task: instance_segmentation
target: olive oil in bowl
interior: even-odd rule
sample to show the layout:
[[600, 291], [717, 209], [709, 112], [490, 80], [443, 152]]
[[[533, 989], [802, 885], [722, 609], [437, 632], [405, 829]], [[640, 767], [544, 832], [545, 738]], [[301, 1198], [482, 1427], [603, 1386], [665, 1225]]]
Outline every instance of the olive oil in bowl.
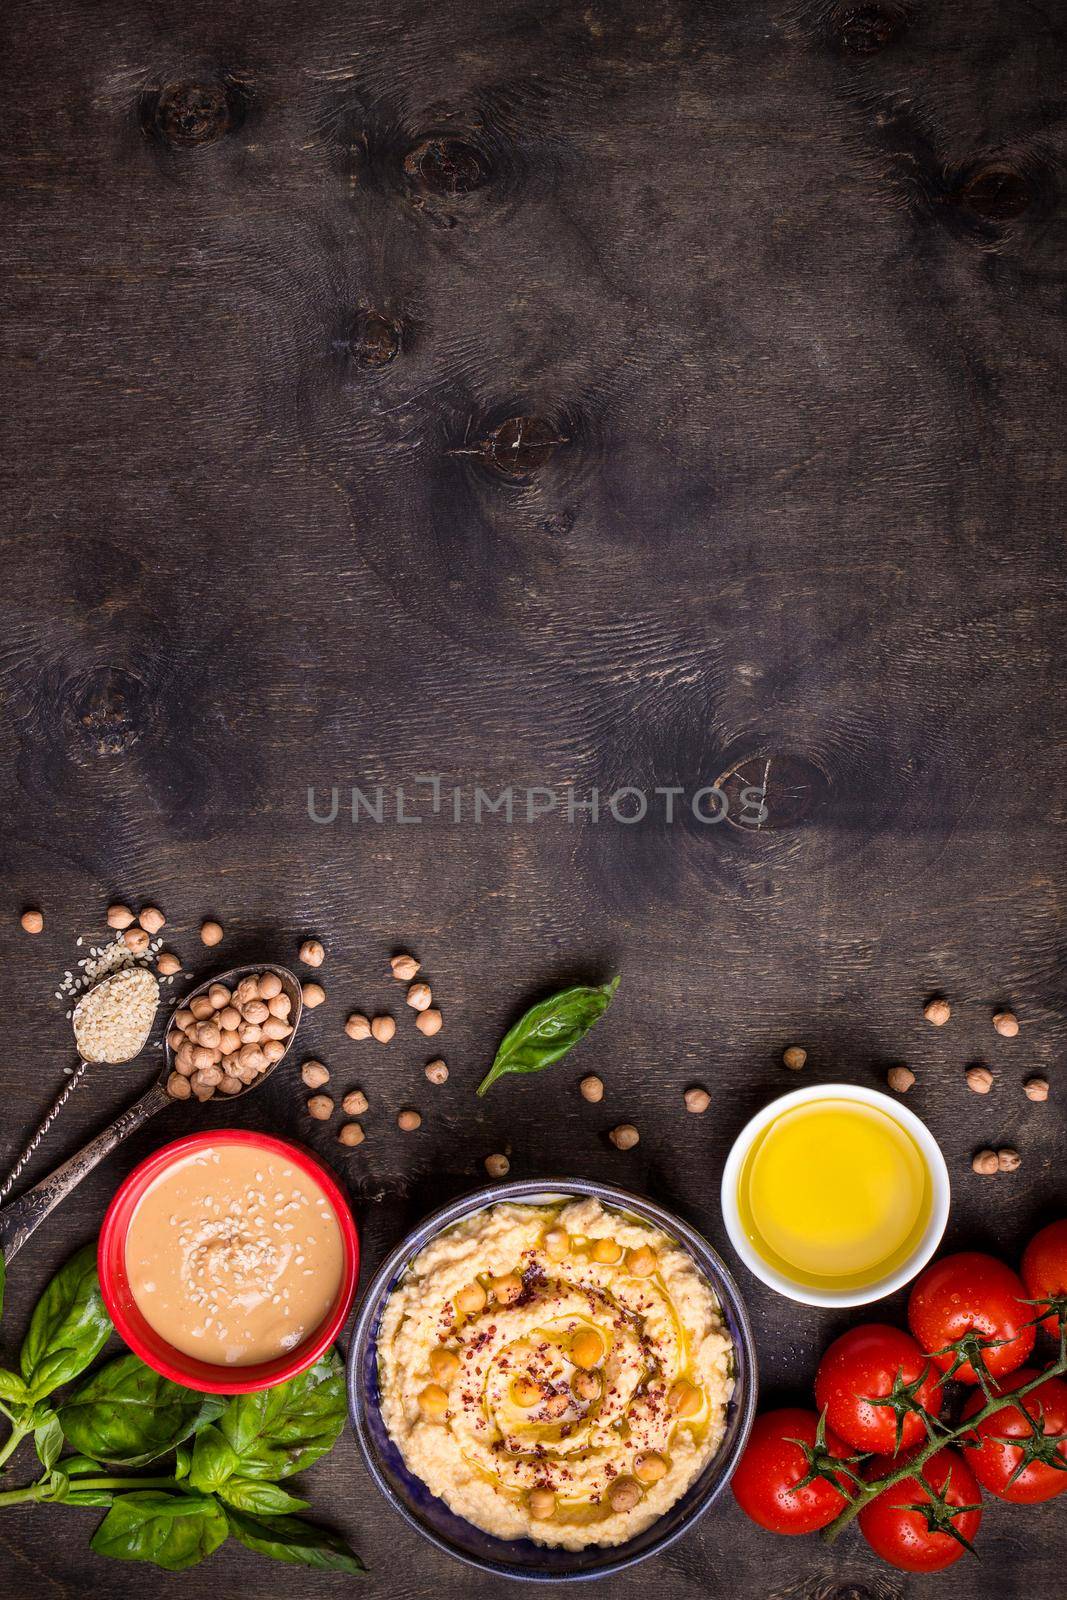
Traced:
[[915, 1273], [935, 1247], [947, 1217], [949, 1181], [939, 1149], [919, 1119], [879, 1094], [850, 1086], [838, 1085], [799, 1091], [770, 1106], [742, 1132], [728, 1162], [723, 1185], [724, 1216], [736, 1248], [756, 1275], [786, 1294], [811, 1303], [858, 1304], [886, 1293]]

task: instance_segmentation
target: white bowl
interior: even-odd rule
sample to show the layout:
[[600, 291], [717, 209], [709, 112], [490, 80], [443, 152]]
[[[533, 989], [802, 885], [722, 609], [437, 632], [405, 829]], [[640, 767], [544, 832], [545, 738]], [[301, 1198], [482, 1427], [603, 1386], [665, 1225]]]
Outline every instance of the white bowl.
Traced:
[[[843, 1084], [819, 1084], [782, 1095], [771, 1102], [745, 1125], [731, 1148], [723, 1170], [721, 1200], [724, 1223], [733, 1248], [750, 1271], [764, 1283], [790, 1299], [813, 1306], [846, 1307], [862, 1305], [883, 1298], [910, 1281], [932, 1256], [942, 1237], [949, 1216], [950, 1182], [945, 1159], [935, 1139], [921, 1120], [899, 1102], [882, 1093], [859, 1086]], [[892, 1118], [913, 1137], [925, 1161], [932, 1188], [931, 1214], [926, 1229], [912, 1254], [895, 1270], [867, 1287], [841, 1290], [822, 1290], [794, 1281], [772, 1267], [753, 1248], [742, 1226], [738, 1203], [738, 1182], [743, 1164], [755, 1139], [772, 1121], [791, 1108], [811, 1102], [832, 1099], [853, 1101], [876, 1108]]]

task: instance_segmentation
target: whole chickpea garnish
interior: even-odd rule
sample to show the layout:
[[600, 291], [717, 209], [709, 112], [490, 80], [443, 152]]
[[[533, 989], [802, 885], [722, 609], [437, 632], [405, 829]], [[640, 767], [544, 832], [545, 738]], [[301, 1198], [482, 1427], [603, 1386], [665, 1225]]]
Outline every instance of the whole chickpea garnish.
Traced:
[[983, 1149], [976, 1153], [972, 1159], [971, 1165], [974, 1172], [982, 1176], [991, 1176], [997, 1173], [999, 1166], [997, 1153], [989, 1149]]
[[317, 1120], [328, 1120], [333, 1112], [335, 1102], [328, 1096], [319, 1094], [311, 1096], [307, 1102], [307, 1110], [312, 1117]]
[[951, 1010], [949, 1003], [943, 998], [937, 997], [928, 1001], [923, 1008], [923, 1014], [925, 1018], [931, 1025], [939, 1027], [944, 1025], [950, 1020]]
[[400, 1110], [397, 1119], [397, 1124], [401, 1131], [409, 1132], [417, 1130], [421, 1125], [422, 1117], [416, 1110], [410, 1109]]
[[420, 963], [408, 953], [401, 952], [390, 959], [390, 966], [393, 977], [400, 981], [408, 982], [415, 977], [420, 968]]
[[425, 1012], [432, 1004], [432, 992], [429, 985], [422, 981], [412, 983], [407, 990], [406, 1001], [408, 1006], [420, 1012]]
[[555, 1513], [557, 1504], [556, 1497], [552, 1490], [542, 1487], [530, 1489], [527, 1496], [527, 1503], [531, 1516], [536, 1520], [550, 1520]]
[[784, 1066], [790, 1071], [799, 1071], [805, 1066], [807, 1059], [807, 1051], [800, 1046], [790, 1046], [783, 1052], [782, 1059]]
[[217, 946], [222, 940], [224, 936], [224, 929], [218, 921], [209, 918], [201, 924], [200, 937], [203, 944], [208, 947]]
[[325, 957], [324, 945], [317, 939], [308, 939], [301, 944], [298, 955], [301, 962], [309, 966], [316, 968], [322, 965]]
[[994, 1080], [992, 1071], [986, 1066], [976, 1065], [966, 1069], [965, 1078], [967, 1085], [974, 1093], [986, 1095], [991, 1091]]
[[308, 1009], [315, 1009], [326, 1001], [326, 994], [323, 988], [315, 982], [304, 982], [301, 987], [301, 992], [303, 1003]]
[[396, 1022], [391, 1016], [383, 1014], [374, 1017], [370, 1023], [371, 1034], [376, 1041], [384, 1045], [391, 1041], [396, 1032]]
[[439, 1009], [430, 1007], [418, 1013], [415, 1019], [415, 1025], [424, 1036], [431, 1037], [439, 1032], [443, 1024], [442, 1014]]
[[364, 1141], [365, 1136], [364, 1131], [358, 1122], [353, 1121], [342, 1125], [338, 1132], [338, 1139], [345, 1147], [356, 1147]]
[[434, 1085], [440, 1085], [447, 1081], [449, 1074], [449, 1070], [445, 1061], [441, 1058], [437, 1058], [426, 1065], [424, 1072], [427, 1079]]
[[638, 1129], [633, 1124], [621, 1124], [610, 1131], [608, 1136], [611, 1143], [620, 1151], [627, 1151], [638, 1145], [640, 1137]]
[[353, 1013], [345, 1020], [344, 1031], [349, 1038], [355, 1040], [364, 1040], [372, 1037], [371, 1021], [363, 1014]]
[[612, 1510], [618, 1513], [625, 1513], [635, 1508], [642, 1496], [642, 1492], [638, 1483], [633, 1478], [619, 1477], [612, 1482], [606, 1495]]
[[485, 1158], [485, 1168], [488, 1175], [494, 1178], [501, 1178], [507, 1175], [510, 1169], [510, 1162], [507, 1156], [502, 1153], [494, 1153]]
[[706, 1089], [699, 1086], [695, 1086], [686, 1090], [684, 1094], [684, 1102], [686, 1110], [692, 1114], [700, 1115], [707, 1111], [710, 1104], [710, 1096]]
[[993, 1027], [1002, 1037], [1013, 1038], [1019, 1034], [1019, 1023], [1016, 1016], [1010, 1011], [1006, 1010], [995, 1013], [993, 1017]]
[[900, 1065], [889, 1068], [885, 1079], [889, 1087], [898, 1093], [907, 1093], [913, 1086], [916, 1080], [914, 1072], [906, 1066]]
[[604, 1084], [598, 1076], [590, 1074], [583, 1078], [579, 1085], [581, 1095], [588, 1103], [599, 1103], [604, 1097]]

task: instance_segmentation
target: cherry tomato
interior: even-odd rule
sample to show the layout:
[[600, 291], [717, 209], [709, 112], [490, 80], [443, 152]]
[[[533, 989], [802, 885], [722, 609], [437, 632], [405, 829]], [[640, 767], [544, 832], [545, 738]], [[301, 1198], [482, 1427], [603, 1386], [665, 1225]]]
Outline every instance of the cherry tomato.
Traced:
[[988, 1373], [995, 1379], [1015, 1370], [1027, 1360], [1035, 1341], [1035, 1327], [1025, 1325], [1032, 1320], [1033, 1308], [1025, 1303], [1026, 1289], [1017, 1274], [996, 1258], [977, 1252], [966, 1252], [938, 1259], [920, 1275], [912, 1290], [908, 1308], [909, 1327], [921, 1346], [947, 1374], [965, 1383], [979, 1382], [972, 1363], [967, 1359], [957, 1366], [953, 1352], [941, 1353], [947, 1345], [972, 1333], [980, 1340], [1003, 1341], [982, 1346], [981, 1351]]
[[[809, 1471], [806, 1456], [795, 1440], [799, 1440], [816, 1448], [819, 1417], [813, 1412], [798, 1408], [783, 1408], [758, 1416], [732, 1479], [733, 1493], [739, 1505], [752, 1520], [772, 1532], [794, 1535], [811, 1533], [825, 1527], [847, 1504], [839, 1489], [826, 1478], [818, 1477], [802, 1487], [797, 1487]], [[847, 1456], [847, 1446], [826, 1429], [824, 1442], [826, 1451], [833, 1456]]]
[[[1067, 1296], [1067, 1219], [1061, 1219], [1043, 1228], [1032, 1238], [1023, 1255], [1021, 1273], [1029, 1297], [1034, 1300], [1048, 1296]], [[1059, 1339], [1059, 1325], [1057, 1316], [1053, 1313], [1046, 1317], [1040, 1325], [1054, 1339]], [[1042, 1308], [1036, 1305], [1031, 1310], [1036, 1317]]]
[[[964, 1556], [967, 1547], [960, 1540], [972, 1541], [981, 1523], [981, 1491], [969, 1465], [956, 1451], [947, 1448], [936, 1453], [921, 1470], [921, 1476], [907, 1477], [884, 1491], [858, 1514], [858, 1525], [871, 1548], [895, 1568], [913, 1572], [938, 1572]], [[875, 1458], [866, 1468], [872, 1479], [902, 1465], [901, 1458]]]
[[[1036, 1504], [1050, 1499], [1067, 1490], [1067, 1384], [1052, 1376], [1013, 1406], [1004, 1409], [981, 1421], [967, 1438], [979, 1446], [968, 1451], [967, 1461], [981, 1484], [999, 1498], [1019, 1504]], [[1010, 1375], [997, 1385], [997, 1393], [1011, 1392], [1038, 1376], [1037, 1370], [1025, 1368]], [[984, 1394], [976, 1393], [969, 1397], [962, 1413], [966, 1419], [986, 1406]]]
[[[890, 1325], [871, 1323], [851, 1328], [829, 1346], [819, 1366], [815, 1382], [815, 1396], [820, 1413], [825, 1410], [828, 1426], [853, 1449], [889, 1455], [924, 1441], [927, 1436], [922, 1418], [906, 1408], [909, 1393], [919, 1405], [936, 1415], [940, 1405], [939, 1369], [907, 1333]], [[871, 1402], [892, 1395], [894, 1403], [882, 1406]]]

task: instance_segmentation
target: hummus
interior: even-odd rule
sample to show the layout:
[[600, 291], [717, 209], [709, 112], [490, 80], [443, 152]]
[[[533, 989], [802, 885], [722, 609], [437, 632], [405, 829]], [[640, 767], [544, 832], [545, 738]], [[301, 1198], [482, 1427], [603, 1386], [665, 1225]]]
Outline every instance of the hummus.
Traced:
[[377, 1340], [382, 1418], [409, 1468], [456, 1512], [493, 1535], [572, 1548], [622, 1543], [648, 1527], [684, 1493], [720, 1446], [732, 1384], [732, 1347], [715, 1296], [688, 1253], [662, 1232], [631, 1216], [586, 1198], [553, 1208], [507, 1203], [482, 1211], [437, 1237], [418, 1255], [386, 1303]]

